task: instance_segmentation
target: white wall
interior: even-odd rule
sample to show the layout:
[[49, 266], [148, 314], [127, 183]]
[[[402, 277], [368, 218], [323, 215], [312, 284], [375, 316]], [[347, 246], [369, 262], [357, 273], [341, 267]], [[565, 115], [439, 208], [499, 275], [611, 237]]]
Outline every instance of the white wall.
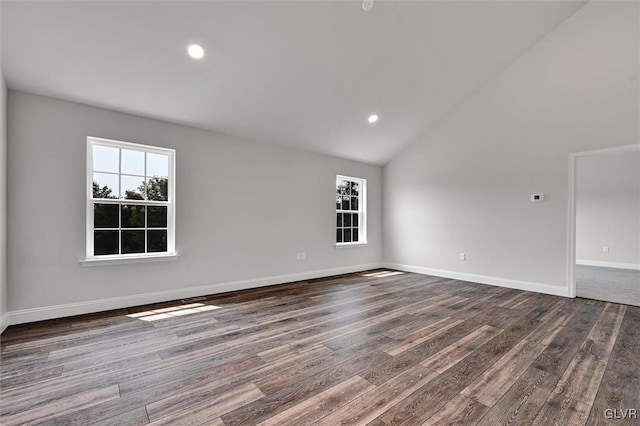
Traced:
[[[638, 3], [590, 2], [467, 100], [388, 164], [384, 170], [384, 259], [391, 264], [409, 265], [411, 269], [558, 294], [567, 294], [567, 223], [568, 155], [572, 152], [639, 143], [639, 97], [638, 82], [639, 40]], [[544, 192], [547, 201], [531, 204], [530, 193]], [[466, 252], [467, 261], [458, 261], [459, 252]]]
[[[284, 282], [298, 277], [353, 270], [381, 262], [381, 168], [369, 165], [272, 145], [243, 140], [210, 132], [34, 95], [10, 91], [8, 103], [8, 219], [8, 256], [9, 308], [12, 322], [75, 312], [79, 309], [105, 310], [106, 304], [83, 304], [55, 310], [39, 309], [53, 306], [122, 297], [110, 304], [146, 303], [151, 298], [130, 296], [164, 291], [163, 298], [184, 297], [185, 289], [200, 286], [210, 286], [186, 292], [205, 293], [239, 287], [225, 283], [256, 279], [241, 286], [250, 286], [279, 281], [263, 278], [284, 276]], [[177, 167], [176, 247], [181, 257], [178, 261], [87, 268], [78, 263], [85, 253], [85, 149], [87, 135], [105, 138], [175, 148]], [[335, 174], [368, 178], [369, 244], [365, 247], [335, 249]], [[295, 260], [298, 251], [306, 251], [306, 261]]]
[[[6, 217], [7, 213], [6, 209], [7, 203], [6, 192], [7, 172], [7, 146], [6, 127], [7, 109], [6, 105], [7, 97], [7, 91], [2, 70], [2, 49], [1, 30], [0, 33], [0, 334], [6, 326], [7, 300], [7, 262], [6, 239]], [[2, 7], [0, 1], [0, 18]]]
[[[640, 269], [640, 151], [631, 151], [581, 157], [577, 158], [576, 203], [576, 261], [581, 264], [591, 264], [616, 267], [628, 266]], [[603, 252], [603, 246], [609, 247], [609, 252]]]

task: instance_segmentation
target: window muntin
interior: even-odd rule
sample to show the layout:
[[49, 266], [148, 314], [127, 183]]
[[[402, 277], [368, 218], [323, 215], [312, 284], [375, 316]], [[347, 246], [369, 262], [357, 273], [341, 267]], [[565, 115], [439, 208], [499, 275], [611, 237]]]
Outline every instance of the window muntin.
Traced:
[[364, 244], [367, 242], [366, 229], [366, 180], [364, 179], [338, 175], [336, 178], [336, 245], [343, 245]]
[[89, 137], [87, 149], [87, 241], [86, 254], [87, 258], [115, 258], [136, 257], [163, 254], [174, 254], [174, 226], [175, 150]]

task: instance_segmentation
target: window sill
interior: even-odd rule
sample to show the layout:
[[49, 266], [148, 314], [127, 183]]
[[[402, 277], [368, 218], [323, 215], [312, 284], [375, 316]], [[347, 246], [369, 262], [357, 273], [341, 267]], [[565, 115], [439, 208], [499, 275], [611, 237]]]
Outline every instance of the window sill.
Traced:
[[171, 254], [167, 253], [156, 255], [130, 256], [106, 257], [108, 256], [92, 258], [82, 259], [79, 262], [85, 267], [103, 266], [112, 265], [124, 264], [141, 263], [178, 260], [179, 255], [175, 253]]
[[357, 247], [363, 247], [368, 245], [368, 243], [366, 242], [360, 242], [356, 243], [336, 243], [335, 246], [336, 249], [350, 248]]

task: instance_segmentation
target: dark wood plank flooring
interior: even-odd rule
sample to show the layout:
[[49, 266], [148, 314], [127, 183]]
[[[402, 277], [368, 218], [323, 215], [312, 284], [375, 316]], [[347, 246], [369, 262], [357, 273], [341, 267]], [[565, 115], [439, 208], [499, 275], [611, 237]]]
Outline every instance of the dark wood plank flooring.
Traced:
[[640, 424], [633, 410], [640, 410], [640, 308], [590, 300], [564, 298], [414, 274], [378, 270], [225, 294], [10, 327], [1, 335], [0, 425], [115, 425], [353, 425], [536, 424], [541, 425]]

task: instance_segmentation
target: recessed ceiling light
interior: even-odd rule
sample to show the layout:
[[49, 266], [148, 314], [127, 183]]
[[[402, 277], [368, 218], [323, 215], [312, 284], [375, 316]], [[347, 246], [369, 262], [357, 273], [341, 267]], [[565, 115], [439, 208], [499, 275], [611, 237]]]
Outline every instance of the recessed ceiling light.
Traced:
[[193, 58], [195, 59], [199, 59], [203, 58], [204, 54], [204, 50], [201, 45], [196, 44], [193, 44], [189, 45], [187, 50], [189, 55]]
[[372, 124], [376, 122], [377, 122], [378, 118], [379, 118], [378, 115], [374, 114], [373, 114], [368, 117], [368, 122]]

